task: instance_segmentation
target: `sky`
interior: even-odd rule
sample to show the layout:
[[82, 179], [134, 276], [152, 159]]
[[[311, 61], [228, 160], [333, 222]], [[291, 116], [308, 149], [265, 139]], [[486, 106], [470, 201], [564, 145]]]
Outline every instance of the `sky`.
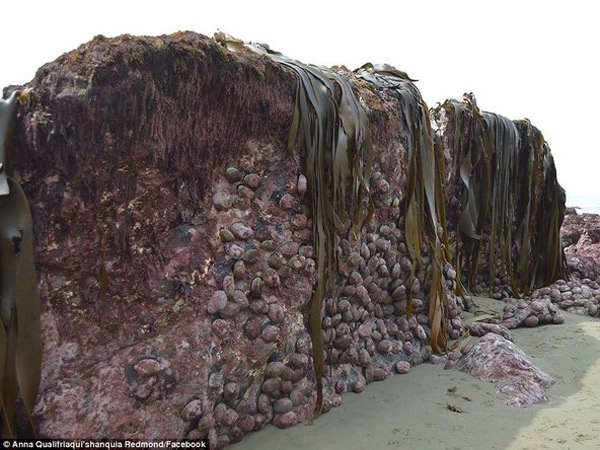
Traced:
[[0, 50], [4, 61], [0, 70], [0, 86], [24, 83], [32, 79], [38, 67], [100, 34], [110, 37], [126, 33], [136, 35], [160, 35], [188, 29], [210, 36], [219, 29], [246, 41], [262, 42], [301, 62], [330, 66], [341, 65], [353, 69], [367, 62], [392, 64], [420, 81], [416, 84], [430, 107], [449, 98], [459, 98], [465, 92], [474, 92], [481, 109], [502, 114], [512, 119], [529, 118], [543, 133], [555, 158], [559, 180], [567, 192], [569, 202], [585, 196], [600, 198], [600, 144], [596, 137], [600, 99], [600, 25], [600, 5], [593, 1], [573, 0], [566, 2], [524, 0], [480, 1], [323, 1], [305, 0], [296, 2], [247, 0], [211, 1], [104, 0], [100, 2], [56, 0], [50, 1], [5, 2], [1, 7]]

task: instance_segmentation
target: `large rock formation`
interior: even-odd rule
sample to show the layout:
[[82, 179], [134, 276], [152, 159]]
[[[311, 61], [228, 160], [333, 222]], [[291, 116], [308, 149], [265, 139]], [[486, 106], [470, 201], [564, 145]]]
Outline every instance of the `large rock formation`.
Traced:
[[[299, 64], [258, 46], [255, 52], [234, 41], [216, 42], [192, 32], [158, 37], [97, 38], [40, 69], [30, 84], [29, 100], [19, 106], [16, 134], [16, 165], [33, 210], [36, 257], [40, 278], [44, 356], [42, 383], [35, 416], [41, 436], [65, 437], [208, 438], [221, 447], [270, 422], [284, 428], [311, 417], [317, 400], [315, 381], [324, 376], [323, 411], [340, 404], [342, 393], [363, 391], [367, 384], [407, 370], [461, 335], [461, 281], [453, 264], [466, 232], [457, 225], [470, 196], [464, 201], [453, 154], [442, 129], [435, 145], [427, 107], [407, 75], [391, 68], [366, 65], [354, 74], [343, 68], [328, 71]], [[549, 197], [538, 196], [542, 185], [556, 182], [552, 161], [545, 156], [533, 170], [543, 183], [517, 196], [491, 202], [531, 226], [537, 219], [550, 221], [535, 237], [555, 249], [565, 201], [556, 188]], [[520, 224], [509, 221], [493, 231], [504, 251], [521, 251], [520, 240], [511, 241], [509, 232]], [[510, 290], [506, 265], [511, 257], [500, 257], [497, 288]], [[519, 282], [539, 286], [541, 269], [530, 272]], [[540, 219], [531, 209], [545, 207], [548, 201], [553, 213]], [[288, 150], [290, 128], [296, 131], [295, 151]], [[479, 251], [468, 255], [490, 260], [484, 244]], [[322, 346], [315, 340], [314, 324], [323, 329]], [[465, 285], [479, 270], [463, 271]], [[312, 363], [321, 349], [325, 365]], [[563, 264], [553, 249], [550, 264]], [[478, 231], [489, 229], [491, 214]], [[469, 236], [470, 249], [479, 236]]]

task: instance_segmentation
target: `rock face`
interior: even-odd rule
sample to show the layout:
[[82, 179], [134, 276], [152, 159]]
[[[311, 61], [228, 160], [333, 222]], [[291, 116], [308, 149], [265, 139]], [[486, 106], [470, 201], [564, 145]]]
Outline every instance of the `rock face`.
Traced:
[[529, 406], [547, 401], [546, 390], [550, 388], [554, 382], [551, 377], [546, 374], [529, 361], [523, 352], [511, 342], [501, 336], [492, 333], [488, 333], [477, 341], [456, 363], [455, 368], [463, 372], [468, 373], [484, 381], [497, 382], [498, 393], [506, 397], [506, 404], [520, 406]]
[[600, 275], [600, 215], [594, 214], [577, 214], [575, 210], [571, 209], [566, 215], [561, 232], [566, 258], [572, 273], [582, 279], [586, 279], [596, 280]]
[[[310, 419], [317, 401], [309, 311], [320, 271], [313, 211], [314, 189], [305, 151], [288, 152], [288, 134], [293, 122], [297, 75], [272, 58], [249, 51], [232, 52], [212, 40], [191, 32], [168, 36], [106, 39], [100, 36], [40, 69], [31, 83], [28, 102], [20, 104], [17, 122], [15, 161], [33, 210], [36, 257], [40, 280], [44, 358], [41, 387], [35, 414], [39, 435], [53, 437], [209, 438], [218, 449], [271, 422], [282, 428]], [[324, 353], [324, 412], [340, 404], [343, 392], [362, 392], [369, 382], [383, 380], [394, 372], [402, 373], [431, 356], [432, 322], [437, 335], [456, 339], [462, 331], [459, 275], [453, 266], [446, 234], [444, 183], [458, 185], [450, 151], [433, 151], [427, 108], [414, 85], [391, 70], [363, 71], [360, 77], [341, 68], [335, 74], [339, 89], [351, 89], [367, 118], [372, 157], [368, 180], [360, 180], [358, 189], [369, 187], [368, 206], [373, 215], [363, 228], [350, 230], [348, 223], [335, 217], [335, 292], [324, 297], [321, 325]], [[461, 240], [455, 216], [447, 223], [453, 240]], [[344, 194], [354, 196], [350, 180]]]

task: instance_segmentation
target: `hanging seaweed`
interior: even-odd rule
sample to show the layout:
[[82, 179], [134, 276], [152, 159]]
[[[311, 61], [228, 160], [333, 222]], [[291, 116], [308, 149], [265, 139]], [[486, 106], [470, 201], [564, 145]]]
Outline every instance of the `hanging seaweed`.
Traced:
[[558, 184], [550, 151], [540, 132], [527, 121], [514, 122], [500, 115], [480, 111], [472, 94], [464, 94], [462, 101], [449, 100], [434, 110], [434, 117], [444, 131], [439, 136], [446, 136], [448, 146], [453, 157], [454, 179], [459, 180], [455, 194], [460, 200], [458, 227], [462, 243], [456, 250], [456, 265], [464, 271], [469, 287], [473, 288], [477, 276], [481, 270], [487, 270], [491, 286], [498, 275], [505, 277], [513, 295], [527, 294], [535, 287], [547, 284], [567, 274], [559, 234], [565, 202], [564, 192]]
[[[417, 88], [407, 74], [387, 65], [375, 66], [369, 63], [356, 71], [357, 76], [391, 92], [399, 100], [402, 110], [402, 119], [407, 138], [408, 177], [405, 198], [406, 207], [404, 221], [406, 244], [413, 261], [411, 277], [411, 282], [422, 263], [421, 248], [424, 243], [429, 246], [432, 266], [429, 300], [429, 323], [431, 330], [430, 342], [434, 352], [446, 351], [447, 344], [448, 293], [441, 274], [450, 257], [446, 226], [444, 184], [443, 177], [445, 173], [444, 159], [440, 147], [434, 146], [429, 111]], [[407, 311], [409, 315], [413, 312], [412, 292], [409, 292]]]
[[537, 287], [549, 285], [559, 278], [567, 278], [567, 266], [560, 238], [560, 230], [564, 216], [566, 198], [564, 190], [558, 183], [554, 161], [548, 145], [545, 141], [541, 132], [527, 120], [514, 121], [519, 133], [519, 165], [518, 165], [520, 185], [517, 198], [517, 208], [515, 217], [517, 253], [517, 285], [526, 293]]
[[[35, 433], [31, 417], [40, 381], [41, 361], [40, 309], [33, 256], [33, 243], [32, 220], [27, 200], [20, 186], [11, 176], [12, 139], [14, 132], [15, 111], [19, 93], [15, 92], [8, 100], [0, 100], [0, 203], [0, 295], [0, 316], [2, 323], [0, 327], [0, 383], [1, 433], [3, 438], [12, 438]], [[19, 396], [31, 430], [18, 430], [16, 422], [18, 396]]]
[[322, 332], [323, 305], [327, 297], [337, 298], [336, 285], [338, 274], [338, 260], [337, 247], [340, 238], [350, 235], [355, 239], [374, 214], [369, 184], [372, 167], [372, 151], [368, 131], [368, 120], [366, 114], [354, 95], [351, 84], [339, 74], [328, 69], [300, 63], [271, 50], [267, 46], [254, 44], [252, 49], [266, 55], [293, 71], [298, 80], [295, 103], [295, 111], [289, 137], [289, 150], [296, 148], [305, 156], [309, 200], [312, 211], [314, 240], [317, 264], [318, 280], [311, 300], [310, 313], [310, 329], [313, 347], [313, 359], [317, 390], [315, 416], [321, 412], [323, 401], [324, 346]]

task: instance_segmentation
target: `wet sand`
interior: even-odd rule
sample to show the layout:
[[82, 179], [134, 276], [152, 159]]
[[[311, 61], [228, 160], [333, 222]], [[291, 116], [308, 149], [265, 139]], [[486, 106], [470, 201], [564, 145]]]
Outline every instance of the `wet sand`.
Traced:
[[[556, 383], [548, 392], [549, 403], [526, 408], [508, 407], [496, 393], [494, 383], [483, 382], [463, 373], [426, 363], [415, 367], [407, 375], [396, 375], [382, 382], [370, 383], [362, 394], [344, 394], [342, 406], [323, 415], [311, 425], [299, 425], [286, 430], [281, 430], [269, 425], [263, 430], [246, 436], [241, 443], [229, 447], [236, 450], [325, 449], [329, 450], [418, 449], [600, 449], [600, 320], [564, 312], [565, 324], [512, 330], [516, 343], [536, 365], [555, 379]], [[488, 299], [476, 299], [477, 304], [484, 309], [501, 311], [503, 303]], [[455, 388], [458, 395], [470, 397], [471, 401], [447, 395], [447, 389]], [[448, 411], [448, 404], [460, 408], [464, 413]]]

